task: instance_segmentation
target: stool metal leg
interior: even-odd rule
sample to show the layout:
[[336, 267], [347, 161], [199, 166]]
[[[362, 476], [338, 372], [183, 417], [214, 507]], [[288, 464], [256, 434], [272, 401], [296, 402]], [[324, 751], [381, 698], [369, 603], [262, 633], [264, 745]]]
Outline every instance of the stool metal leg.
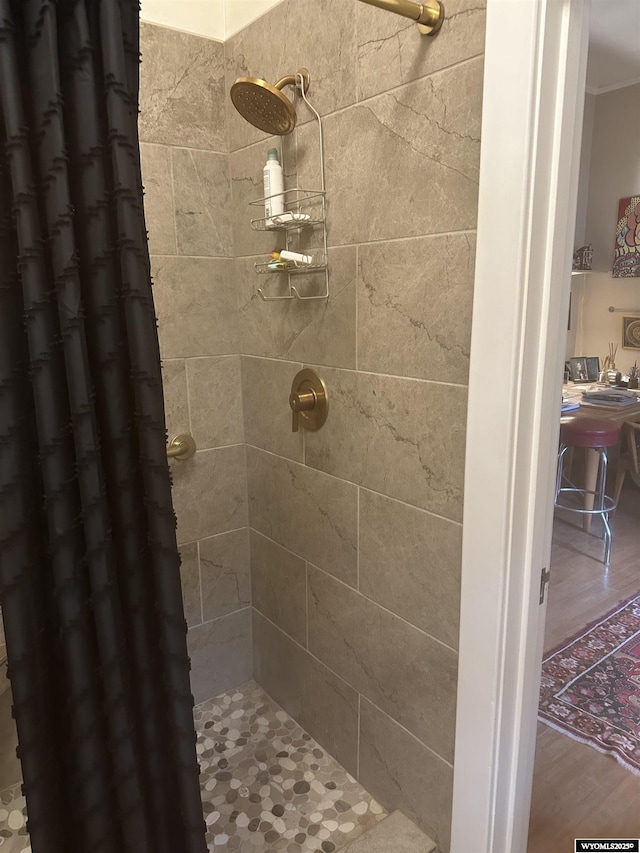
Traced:
[[[616, 501], [606, 495], [606, 482], [608, 459], [606, 448], [591, 448], [595, 453], [598, 460], [597, 476], [594, 490], [576, 487], [568, 478], [564, 477], [564, 461], [568, 446], [562, 443], [559, 450], [556, 483], [555, 506], [564, 510], [582, 515], [583, 519], [589, 519], [594, 515], [598, 515], [602, 518], [604, 529], [604, 557], [603, 562], [606, 568], [610, 563], [612, 544], [612, 531], [609, 520], [609, 513], [614, 511], [616, 507]], [[570, 503], [580, 497], [584, 499], [586, 505], [588, 498], [590, 506], [578, 507]], [[564, 481], [569, 486], [563, 486]], [[563, 501], [569, 500], [569, 504]]]
[[608, 462], [607, 452], [605, 448], [599, 448], [600, 462], [598, 476], [598, 483], [596, 491], [596, 496], [597, 506], [602, 508], [601, 516], [603, 521], [604, 529], [604, 540], [605, 546], [604, 565], [608, 567], [610, 563], [612, 540], [612, 533], [609, 521], [609, 513], [605, 508], [607, 503], [605, 499], [606, 481]]
[[562, 484], [564, 464], [564, 458], [568, 449], [567, 445], [563, 443], [560, 447], [558, 458], [557, 472], [555, 496], [555, 502], [557, 503]]

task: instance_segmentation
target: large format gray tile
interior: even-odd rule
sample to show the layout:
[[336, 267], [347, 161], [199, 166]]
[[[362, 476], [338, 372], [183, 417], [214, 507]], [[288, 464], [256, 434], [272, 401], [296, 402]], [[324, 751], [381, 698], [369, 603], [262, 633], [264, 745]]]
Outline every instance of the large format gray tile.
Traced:
[[[273, 83], [284, 75], [293, 74], [301, 66], [308, 67], [312, 75], [308, 98], [323, 115], [354, 102], [356, 97], [356, 49], [355, 4], [337, 0], [288, 0], [274, 8], [226, 42], [227, 69], [227, 93], [237, 76], [258, 76]], [[241, 118], [231, 106], [229, 101], [229, 131], [231, 151], [247, 145], [265, 136]], [[311, 117], [304, 105], [299, 109], [300, 121], [306, 121]], [[286, 88], [285, 93], [292, 95], [292, 89]]]
[[[328, 217], [330, 246], [474, 229], [476, 224], [480, 146], [480, 129], [482, 98], [482, 61], [478, 59], [410, 84], [328, 117], [325, 123], [327, 193], [331, 202]], [[301, 134], [306, 145], [310, 129], [306, 126]]]
[[175, 228], [173, 194], [171, 176], [170, 149], [166, 147], [142, 143], [140, 147], [143, 182], [145, 190], [144, 205], [146, 224], [148, 232], [149, 250], [151, 254], [176, 254], [176, 232]]
[[188, 651], [191, 661], [191, 687], [196, 704], [250, 680], [252, 674], [251, 607], [243, 609], [190, 629], [187, 638]]
[[162, 368], [163, 387], [164, 391], [166, 424], [170, 439], [178, 434], [190, 432], [190, 426], [185, 361], [182, 359], [164, 360]]
[[194, 541], [223, 532], [247, 526], [247, 504], [245, 451], [242, 445], [225, 448], [200, 451], [188, 461], [175, 461], [171, 463], [173, 482], [173, 501], [178, 521], [178, 541], [182, 543]]
[[368, 6], [356, 4], [358, 44], [358, 94], [359, 100], [373, 96], [436, 71], [481, 54], [484, 49], [486, 0], [447, 0], [445, 7], [445, 20], [439, 33], [433, 38], [426, 37], [420, 33], [416, 25], [411, 21]]
[[462, 517], [467, 388], [370, 374], [322, 368], [317, 370], [327, 383], [330, 407], [328, 419], [321, 430], [306, 435], [306, 464], [452, 519], [460, 521]]
[[352, 774], [357, 774], [358, 695], [351, 687], [320, 663], [254, 610], [253, 615], [253, 645], [255, 678], [262, 687], [281, 705], [329, 752]]
[[423, 744], [363, 697], [361, 701], [360, 728], [360, 782], [389, 810], [400, 809], [437, 843], [439, 852], [445, 853], [449, 850], [453, 779], [453, 768], [428, 749]]
[[438, 753], [451, 760], [453, 755], [457, 677], [457, 654], [440, 643], [323, 572], [309, 566], [308, 586], [309, 651], [344, 679], [359, 692], [374, 702]]
[[213, 40], [142, 22], [141, 34], [140, 136], [142, 141], [227, 152], [227, 147], [224, 90], [224, 45]]
[[[329, 249], [329, 284], [330, 296], [328, 300], [308, 301], [264, 302], [256, 291], [259, 286], [265, 287], [270, 295], [286, 293], [286, 276], [257, 276], [253, 270], [254, 258], [237, 260], [237, 282], [240, 332], [243, 352], [247, 354], [349, 368], [356, 367], [356, 247]], [[310, 280], [312, 276], [296, 277], [296, 284], [302, 292], [319, 292], [324, 286], [324, 275], [318, 274], [305, 291], [305, 282], [299, 283], [301, 278]], [[281, 283], [272, 280], [284, 278]]]
[[358, 365], [361, 370], [422, 378], [462, 384], [468, 382], [475, 251], [475, 234], [468, 234], [426, 237], [399, 242], [366, 245], [359, 248], [358, 293]]
[[199, 566], [198, 557], [198, 544], [194, 542], [180, 546], [181, 566], [181, 576], [184, 612], [188, 626], [192, 627], [202, 622]]
[[289, 549], [302, 558], [310, 560], [346, 582], [355, 585], [356, 573], [357, 490], [355, 486], [301, 465], [254, 448], [247, 447], [247, 466], [250, 520], [251, 527]]
[[365, 490], [360, 491], [359, 548], [359, 588], [361, 592], [453, 648], [458, 646], [462, 536], [462, 526], [423, 511]]
[[400, 811], [395, 811], [380, 823], [344, 849], [344, 853], [394, 853], [398, 851], [405, 853], [437, 853], [435, 842], [426, 835]]
[[251, 530], [251, 593], [252, 605], [278, 627], [302, 645], [306, 647], [306, 566], [305, 562], [255, 531]]
[[191, 414], [192, 433], [198, 449], [225, 446], [244, 442], [240, 356], [221, 356], [208, 358], [196, 358], [187, 360], [187, 376]]
[[164, 358], [173, 358], [233, 354], [237, 352], [237, 311], [233, 260], [199, 258], [152, 256], [152, 269], [155, 281], [154, 298], [158, 319], [161, 352]]
[[249, 534], [248, 528], [242, 528], [199, 541], [199, 546], [203, 612], [204, 622], [248, 606], [251, 602], [250, 561]]
[[229, 257], [233, 254], [230, 208], [231, 196], [228, 155], [224, 154], [176, 148], [171, 151], [172, 160], [177, 248], [179, 255]]
[[303, 451], [303, 431], [292, 432], [292, 413], [289, 403], [289, 397], [293, 379], [301, 368], [301, 364], [260, 358], [244, 357], [242, 361], [242, 375], [245, 439], [247, 443], [298, 461], [302, 461]]

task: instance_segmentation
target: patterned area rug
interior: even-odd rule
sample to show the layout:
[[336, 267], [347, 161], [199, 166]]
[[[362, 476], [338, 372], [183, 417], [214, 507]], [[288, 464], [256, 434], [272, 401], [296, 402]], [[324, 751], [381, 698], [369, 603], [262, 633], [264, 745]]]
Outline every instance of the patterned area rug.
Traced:
[[601, 752], [613, 754], [618, 762], [640, 776], [640, 595], [636, 595], [562, 645], [543, 660], [539, 715], [541, 721], [579, 741], [592, 746]]

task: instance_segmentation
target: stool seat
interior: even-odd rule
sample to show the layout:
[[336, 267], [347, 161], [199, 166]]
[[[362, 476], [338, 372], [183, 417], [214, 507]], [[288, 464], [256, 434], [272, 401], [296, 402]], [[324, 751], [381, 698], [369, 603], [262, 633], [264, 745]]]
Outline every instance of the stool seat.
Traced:
[[611, 447], [618, 443], [620, 429], [619, 425], [607, 419], [601, 418], [576, 418], [571, 421], [561, 424], [561, 442], [570, 447], [583, 447], [588, 448]]

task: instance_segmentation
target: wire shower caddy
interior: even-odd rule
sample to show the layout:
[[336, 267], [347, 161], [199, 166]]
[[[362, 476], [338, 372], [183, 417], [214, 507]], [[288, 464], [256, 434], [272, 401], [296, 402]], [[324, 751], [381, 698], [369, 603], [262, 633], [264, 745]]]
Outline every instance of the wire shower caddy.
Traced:
[[[321, 248], [304, 250], [304, 254], [311, 254], [312, 264], [304, 264], [297, 261], [280, 261], [276, 270], [272, 261], [254, 263], [255, 272], [261, 275], [288, 275], [288, 293], [280, 296], [267, 296], [262, 286], [257, 289], [263, 301], [279, 301], [297, 299], [302, 301], [325, 300], [329, 299], [329, 275], [326, 218], [326, 196], [323, 131], [321, 116], [307, 98], [303, 74], [297, 74], [296, 90], [315, 117], [318, 127], [320, 179], [320, 189], [305, 189], [298, 187], [287, 189], [277, 197], [283, 196], [285, 213], [267, 218], [263, 217], [251, 219], [251, 230], [263, 232], [278, 232], [284, 235], [285, 250], [290, 251], [291, 236], [305, 229], [322, 229]], [[324, 293], [312, 295], [302, 295], [292, 281], [292, 276], [323, 273], [325, 280]], [[296, 168], [296, 174], [298, 169], [298, 151], [297, 128], [293, 131]], [[249, 205], [264, 208], [265, 203], [271, 196], [251, 201]], [[284, 169], [283, 142], [280, 138], [280, 161]]]

